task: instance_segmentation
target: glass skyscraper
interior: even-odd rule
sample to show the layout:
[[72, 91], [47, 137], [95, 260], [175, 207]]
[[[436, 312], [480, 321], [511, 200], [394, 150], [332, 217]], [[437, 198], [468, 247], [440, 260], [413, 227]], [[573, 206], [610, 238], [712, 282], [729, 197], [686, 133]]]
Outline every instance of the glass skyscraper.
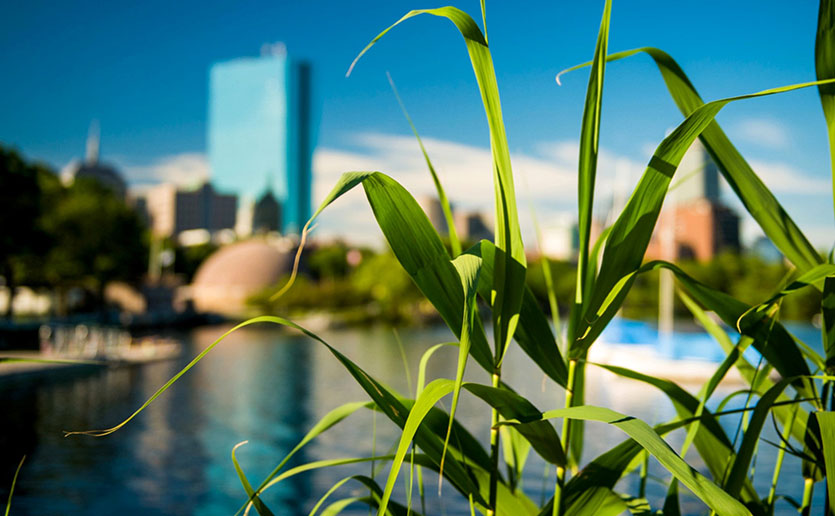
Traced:
[[212, 181], [217, 190], [237, 192], [245, 211], [266, 189], [271, 189], [281, 204], [281, 233], [297, 234], [311, 215], [311, 198], [313, 134], [311, 120], [311, 68], [309, 63], [290, 59], [281, 51], [274, 51], [255, 58], [242, 58], [214, 64], [210, 72], [208, 147]]

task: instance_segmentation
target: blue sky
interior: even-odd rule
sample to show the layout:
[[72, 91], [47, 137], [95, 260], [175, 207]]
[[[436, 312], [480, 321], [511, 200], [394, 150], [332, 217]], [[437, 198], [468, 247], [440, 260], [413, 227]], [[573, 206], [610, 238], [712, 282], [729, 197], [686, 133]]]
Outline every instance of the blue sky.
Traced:
[[[262, 43], [284, 41], [291, 55], [313, 61], [318, 127], [314, 204], [342, 170], [382, 168], [421, 194], [430, 192], [420, 157], [384, 75], [390, 71], [441, 173], [461, 207], [491, 209], [490, 170], [481, 161], [489, 144], [483, 110], [463, 42], [449, 21], [421, 16], [391, 31], [359, 64], [350, 78], [343, 76], [353, 58], [373, 36], [409, 9], [441, 5], [410, 2], [195, 2], [51, 2], [37, 1], [7, 4], [0, 22], [0, 114], [0, 142], [59, 168], [82, 154], [88, 125], [93, 118], [101, 123], [103, 158], [118, 164], [133, 183], [167, 179], [184, 181], [205, 171], [208, 68], [213, 62], [259, 53]], [[506, 2], [488, 2], [487, 22], [520, 195], [535, 204], [543, 219], [572, 209], [572, 150], [576, 145], [587, 71], [566, 75], [560, 88], [553, 79], [557, 71], [591, 58], [603, 2], [526, 2], [525, 11]], [[706, 100], [814, 79], [813, 52], [817, 3], [809, 0], [788, 3], [775, 1], [628, 2], [614, 1], [610, 42], [611, 51], [643, 46], [659, 46], [677, 59]], [[730, 105], [717, 119], [816, 244], [829, 247], [834, 234], [824, 122], [815, 90], [808, 90]], [[601, 162], [601, 190], [612, 184], [615, 167], [637, 175], [666, 131], [682, 120], [649, 59], [637, 56], [608, 67], [601, 145], [609, 157]], [[355, 196], [346, 200], [322, 226], [358, 234], [373, 233], [370, 214]], [[480, 19], [477, 0], [455, 4]]]

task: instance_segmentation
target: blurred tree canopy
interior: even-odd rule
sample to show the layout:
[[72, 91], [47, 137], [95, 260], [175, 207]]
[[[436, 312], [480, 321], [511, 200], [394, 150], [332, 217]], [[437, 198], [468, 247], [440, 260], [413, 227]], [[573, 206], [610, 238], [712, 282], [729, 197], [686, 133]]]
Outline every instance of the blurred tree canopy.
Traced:
[[[101, 296], [106, 283], [116, 280], [132, 282], [141, 278], [147, 266], [146, 228], [137, 213], [113, 192], [94, 180], [81, 178], [68, 187], [63, 186], [55, 173], [45, 166], [26, 163], [17, 152], [0, 147], [0, 253], [0, 272], [13, 296], [16, 285], [57, 289], [60, 299], [69, 287], [81, 287]], [[10, 315], [11, 302], [6, 315]]]

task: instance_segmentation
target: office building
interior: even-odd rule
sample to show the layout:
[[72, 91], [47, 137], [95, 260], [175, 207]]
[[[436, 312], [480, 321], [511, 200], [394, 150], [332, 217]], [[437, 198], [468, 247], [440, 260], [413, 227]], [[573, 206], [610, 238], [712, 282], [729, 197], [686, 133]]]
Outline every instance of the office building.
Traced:
[[289, 58], [281, 45], [268, 45], [259, 57], [241, 58], [214, 64], [210, 71], [208, 149], [212, 181], [219, 189], [236, 193], [240, 200], [237, 226], [240, 233], [252, 232], [253, 205], [263, 186], [265, 177], [274, 178], [270, 186], [282, 208], [281, 233], [298, 234], [311, 215], [311, 200], [313, 133], [311, 114], [311, 65]]
[[172, 184], [160, 184], [150, 189], [146, 194], [144, 204], [153, 233], [160, 237], [176, 237], [185, 231], [200, 229], [213, 233], [226, 229], [233, 229], [236, 221], [237, 201], [236, 195], [217, 193], [211, 184], [207, 183], [193, 190], [182, 190]]
[[710, 260], [716, 254], [725, 250], [736, 251], [740, 248], [739, 228], [740, 218], [734, 211], [721, 202], [719, 194], [719, 169], [700, 142], [696, 140], [683, 159], [675, 174], [652, 239], [647, 249], [646, 258], [672, 260], [684, 258], [702, 261]]
[[278, 232], [281, 225], [281, 206], [270, 188], [267, 188], [255, 204], [253, 210], [252, 229], [253, 233], [274, 232]]

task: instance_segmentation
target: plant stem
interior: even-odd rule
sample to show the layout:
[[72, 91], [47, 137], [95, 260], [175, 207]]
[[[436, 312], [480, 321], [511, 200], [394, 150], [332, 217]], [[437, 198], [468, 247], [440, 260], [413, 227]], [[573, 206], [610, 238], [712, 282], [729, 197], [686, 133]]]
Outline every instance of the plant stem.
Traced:
[[[562, 513], [561, 507], [562, 501], [562, 488], [564, 484], [567, 463], [565, 467], [559, 466], [556, 469], [556, 477], [552, 515], [555, 516]], [[575, 374], [577, 363], [576, 358], [569, 361], [567, 385], [565, 397], [565, 408], [572, 407], [574, 390]], [[569, 421], [566, 417], [563, 421], [561, 433], [561, 444], [566, 456], [566, 460], [568, 460], [568, 453], [570, 434], [570, 428]]]
[[800, 511], [801, 516], [809, 516], [811, 508], [811, 503], [814, 486], [814, 478], [804, 478], [804, 489], [802, 502], [801, 506]]
[[[491, 465], [489, 491], [489, 507], [486, 512], [486, 516], [495, 516], [497, 509], [497, 490], [498, 478], [499, 456], [499, 431], [497, 427], [499, 420], [499, 415], [497, 410], [493, 407], [492, 412], [492, 420], [490, 434], [491, 458]], [[501, 370], [498, 366], [494, 371], [492, 377], [492, 385], [495, 389], [499, 387]]]

